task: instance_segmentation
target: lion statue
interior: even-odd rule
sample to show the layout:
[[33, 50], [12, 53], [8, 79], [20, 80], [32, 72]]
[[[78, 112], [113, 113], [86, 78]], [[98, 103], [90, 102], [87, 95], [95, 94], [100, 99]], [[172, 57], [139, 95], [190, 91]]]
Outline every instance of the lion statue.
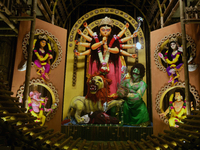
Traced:
[[84, 96], [77, 96], [72, 99], [70, 104], [68, 114], [68, 118], [70, 118], [73, 113], [75, 117], [75, 118], [78, 123], [84, 123], [84, 119], [85, 118], [81, 117], [81, 113], [88, 113], [97, 111], [101, 110], [104, 111], [104, 108], [103, 103], [104, 105], [106, 101], [107, 103], [107, 110], [115, 106], [120, 107], [122, 104], [124, 100], [113, 100], [113, 98], [108, 96], [110, 95], [110, 90], [109, 85], [112, 81], [110, 79], [106, 79], [104, 76], [99, 74], [100, 73], [96, 73], [90, 77], [87, 82], [87, 94], [84, 98]]

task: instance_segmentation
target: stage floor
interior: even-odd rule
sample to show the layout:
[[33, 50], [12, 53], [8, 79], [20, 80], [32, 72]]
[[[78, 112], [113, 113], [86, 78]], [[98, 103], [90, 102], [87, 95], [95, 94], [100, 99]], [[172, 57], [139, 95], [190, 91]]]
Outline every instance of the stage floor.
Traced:
[[61, 128], [61, 132], [66, 134], [68, 138], [69, 137], [71, 136], [75, 139], [79, 138], [84, 139], [91, 141], [125, 141], [129, 140], [131, 141], [136, 140], [140, 140], [141, 138], [146, 139], [147, 136], [153, 134], [153, 126], [144, 127], [134, 126], [114, 126], [102, 124], [100, 125], [95, 126], [93, 125], [62, 125]]

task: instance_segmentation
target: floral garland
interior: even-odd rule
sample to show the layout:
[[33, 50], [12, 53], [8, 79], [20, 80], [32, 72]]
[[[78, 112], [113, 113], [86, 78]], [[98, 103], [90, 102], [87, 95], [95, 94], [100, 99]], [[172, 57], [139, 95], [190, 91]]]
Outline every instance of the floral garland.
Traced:
[[[110, 56], [110, 52], [107, 50], [104, 59], [103, 56], [102, 52], [98, 47], [98, 55], [100, 62], [102, 66], [99, 72], [104, 75], [108, 74], [109, 73], [109, 69], [107, 67], [108, 61]], [[110, 42], [109, 45], [109, 47], [113, 47], [112, 46], [115, 40], [119, 40], [119, 36], [113, 35], [113, 37]], [[92, 37], [94, 38], [94, 39], [97, 44], [99, 41], [98, 36], [95, 31]]]
[[[108, 60], [109, 62], [110, 52], [107, 50], [104, 58], [102, 52], [98, 47], [98, 55], [100, 62], [102, 66], [100, 70], [100, 73], [104, 75], [108, 74], [109, 73], [109, 69], [107, 68]], [[109, 47], [111, 47], [114, 42], [114, 41], [118, 39], [116, 35], [114, 35], [109, 44]], [[98, 36], [95, 32], [93, 36], [93, 37], [96, 43], [99, 42]]]
[[[170, 109], [174, 109], [173, 105], [173, 101], [170, 101], [169, 103]], [[183, 108], [185, 109], [186, 107], [186, 100], [184, 100], [184, 103], [182, 107]]]
[[105, 74], [109, 73], [109, 71], [107, 67], [108, 60], [109, 60], [110, 53], [111, 52], [107, 51], [104, 59], [101, 51], [102, 50], [98, 50], [98, 54], [100, 62], [102, 66], [100, 70], [100, 73], [104, 74], [102, 75], [107, 75]]
[[[174, 94], [173, 93], [170, 97], [169, 104], [169, 106], [171, 110], [174, 109], [173, 102], [173, 98]], [[186, 107], [186, 100], [184, 100], [184, 103], [182, 107], [184, 110]]]
[[165, 60], [166, 60], [168, 64], [173, 64], [177, 62], [180, 56], [181, 52], [178, 52], [174, 60], [172, 61], [169, 60], [167, 56], [168, 52], [168, 49], [165, 54]]

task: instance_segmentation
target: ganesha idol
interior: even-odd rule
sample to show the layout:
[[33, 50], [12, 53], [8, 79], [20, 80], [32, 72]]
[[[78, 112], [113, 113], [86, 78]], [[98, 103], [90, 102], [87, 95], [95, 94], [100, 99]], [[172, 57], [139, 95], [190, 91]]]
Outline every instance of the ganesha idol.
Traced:
[[45, 97], [40, 97], [41, 95], [42, 94], [37, 91], [31, 91], [28, 98], [28, 110], [30, 111], [31, 115], [37, 118], [35, 121], [36, 122], [42, 122], [41, 126], [43, 126], [45, 122], [46, 116], [45, 117], [44, 112], [47, 112], [47, 114], [51, 113], [53, 110], [52, 108], [46, 109], [48, 108], [45, 108], [46, 103], [47, 104], [48, 99], [47, 97], [43, 98]]

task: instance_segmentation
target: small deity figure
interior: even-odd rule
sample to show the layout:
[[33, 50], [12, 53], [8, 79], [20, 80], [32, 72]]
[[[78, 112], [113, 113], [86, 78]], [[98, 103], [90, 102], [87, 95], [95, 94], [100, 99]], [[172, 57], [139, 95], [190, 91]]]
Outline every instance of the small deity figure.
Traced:
[[125, 66], [126, 64], [124, 60], [123, 56], [129, 56], [136, 59], [137, 55], [135, 54], [130, 54], [124, 50], [121, 49], [137, 48], [140, 49], [141, 47], [140, 43], [130, 45], [126, 44], [122, 44], [133, 38], [137, 36], [137, 32], [135, 32], [130, 36], [121, 39], [125, 32], [129, 26], [127, 22], [124, 28], [117, 35], [113, 33], [113, 22], [110, 18], [106, 17], [100, 21], [99, 28], [97, 32], [93, 32], [88, 26], [86, 22], [83, 25], [87, 30], [90, 36], [83, 34], [79, 28], [77, 32], [85, 39], [90, 42], [88, 43], [84, 43], [76, 41], [76, 45], [80, 45], [90, 49], [82, 53], [75, 51], [75, 55], [77, 56], [86, 55], [90, 55], [88, 70], [88, 77], [95, 73], [95, 72], [99, 72], [106, 76], [106, 78], [113, 80], [110, 86], [110, 96], [112, 97], [116, 97], [117, 85], [118, 84], [120, 83], [122, 71], [121, 70], [122, 66]]
[[168, 75], [170, 77], [169, 84], [171, 81], [172, 85], [172, 86], [178, 83], [178, 79], [180, 75], [179, 75], [178, 71], [180, 71], [181, 70], [183, 66], [182, 55], [183, 50], [182, 47], [180, 47], [178, 43], [178, 39], [176, 38], [172, 38], [170, 39], [169, 40], [169, 45], [170, 43], [169, 50], [166, 51], [164, 55], [164, 57], [162, 53], [160, 53], [158, 54], [164, 62], [168, 65], [166, 70]]
[[149, 116], [148, 111], [146, 105], [143, 100], [142, 97], [144, 94], [147, 87], [146, 83], [142, 80], [145, 74], [145, 69], [144, 65], [140, 63], [136, 63], [136, 64], [132, 66], [130, 74], [131, 78], [129, 79], [124, 80], [120, 85], [120, 87], [118, 91], [117, 92], [119, 98], [123, 98], [125, 100], [123, 104], [123, 118], [120, 119], [123, 119], [124, 124], [130, 125], [134, 125], [147, 126], [149, 123]]
[[177, 127], [179, 126], [174, 123], [177, 122], [181, 122], [182, 119], [186, 118], [186, 103], [184, 91], [181, 89], [179, 88], [175, 90], [174, 94], [171, 94], [169, 101], [169, 108], [164, 112], [159, 115], [164, 116], [165, 116], [169, 113], [170, 114], [169, 125], [172, 127]]
[[51, 64], [50, 63], [50, 59], [51, 59], [54, 57], [51, 55], [51, 51], [52, 53], [51, 47], [49, 43], [48, 42], [47, 44], [48, 38], [45, 34], [43, 35], [39, 35], [37, 41], [35, 43], [33, 50], [34, 51], [33, 54], [32, 60], [34, 63], [37, 70], [37, 74], [41, 76], [41, 80], [42, 78], [44, 81], [49, 80], [49, 76], [48, 76], [50, 72], [50, 68]]
[[42, 122], [41, 126], [43, 126], [45, 122], [46, 116], [44, 115], [44, 111], [47, 112], [51, 112], [54, 110], [50, 108], [50, 109], [45, 108], [46, 102], [47, 104], [48, 99], [47, 97], [43, 98], [40, 98], [41, 93], [40, 93], [37, 91], [31, 91], [28, 98], [28, 109], [32, 115], [33, 116], [37, 118], [35, 121], [36, 122]]

